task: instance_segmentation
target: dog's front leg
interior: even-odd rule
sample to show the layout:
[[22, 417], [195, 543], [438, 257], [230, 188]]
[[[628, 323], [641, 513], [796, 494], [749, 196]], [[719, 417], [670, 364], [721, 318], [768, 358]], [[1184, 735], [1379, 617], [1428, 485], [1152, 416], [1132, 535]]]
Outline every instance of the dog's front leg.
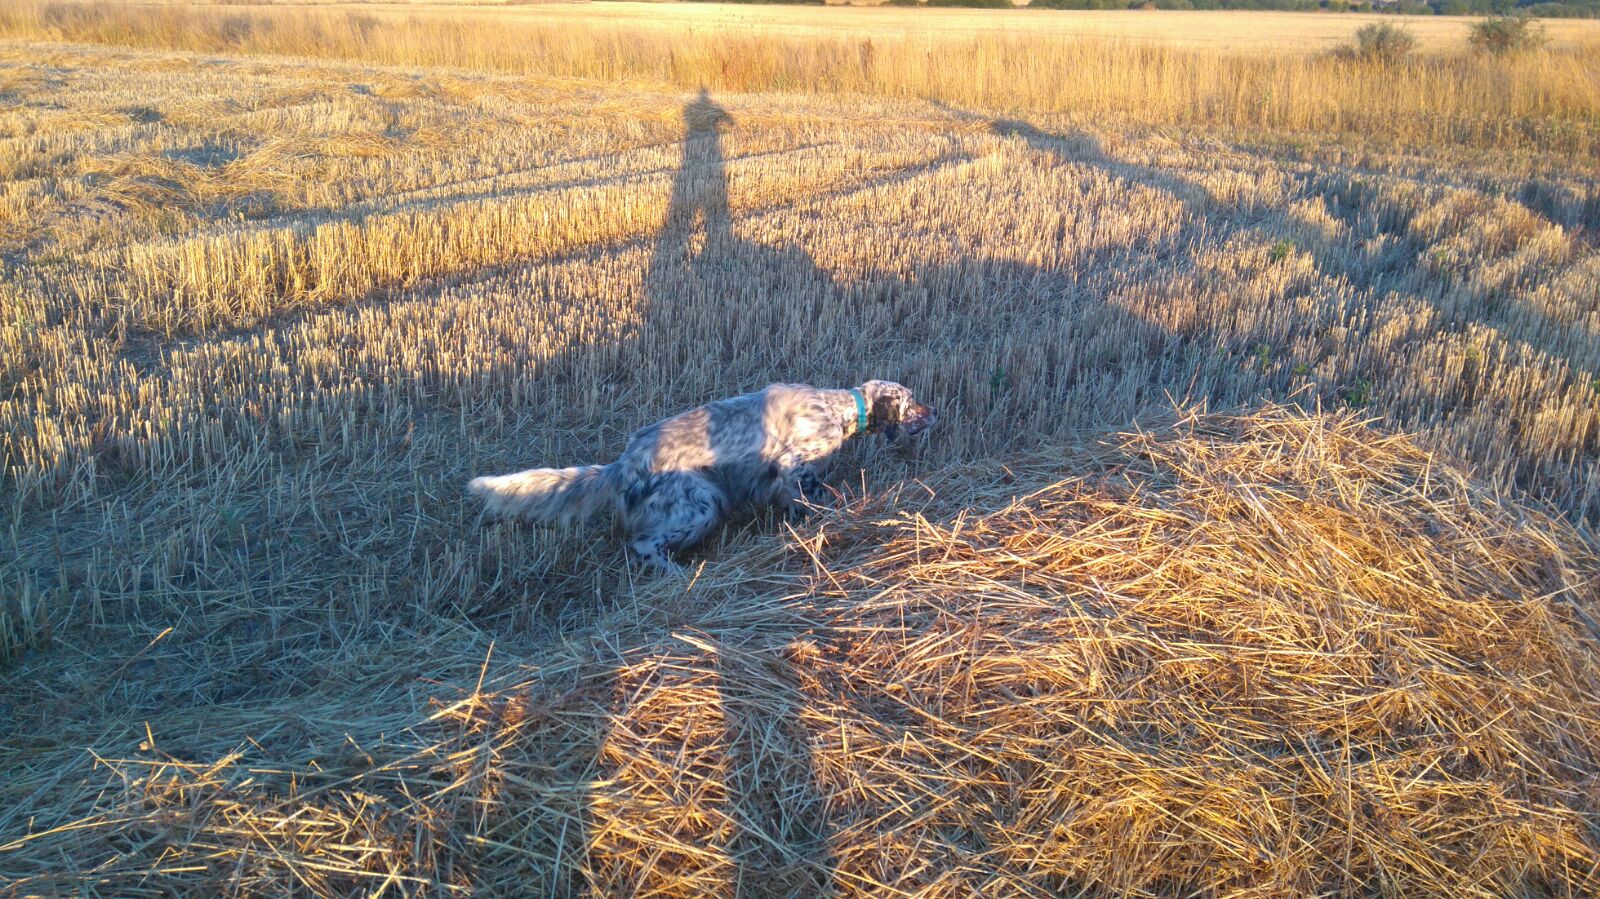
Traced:
[[633, 558], [648, 569], [653, 569], [671, 574], [681, 575], [685, 574], [685, 569], [671, 558], [662, 538], [653, 534], [635, 536], [630, 542]]
[[811, 465], [795, 455], [785, 459], [780, 471], [781, 484], [780, 491], [786, 514], [792, 518], [803, 518], [826, 497], [828, 491], [824, 483]]

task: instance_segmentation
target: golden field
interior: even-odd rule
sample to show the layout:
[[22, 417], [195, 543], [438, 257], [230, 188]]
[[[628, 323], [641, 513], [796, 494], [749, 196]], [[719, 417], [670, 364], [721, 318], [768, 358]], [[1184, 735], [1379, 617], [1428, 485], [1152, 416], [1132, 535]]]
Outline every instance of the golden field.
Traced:
[[[1477, 58], [1430, 31], [1419, 59], [1382, 67], [1315, 53], [1349, 17], [1185, 13], [1194, 30], [1146, 13], [1122, 41], [1055, 33], [1022, 10], [1017, 33], [965, 33], [963, 11], [594, 6], [548, 9], [7, 7], [0, 28], [0, 895], [1579, 896], [1600, 892], [1600, 567], [1593, 527], [1600, 522], [1600, 66], [1576, 25], [1540, 54]], [[636, 425], [777, 379], [846, 386], [874, 376], [904, 381], [941, 411], [941, 426], [915, 446], [851, 445], [836, 471], [837, 507], [792, 527], [767, 515], [738, 523], [691, 559], [688, 581], [639, 573], [604, 526], [567, 532], [481, 519], [461, 491], [473, 474], [610, 459]]]
[[[1600, 107], [1600, 33], [1590, 21], [1543, 24], [1553, 41], [1550, 51], [1500, 59], [1465, 53], [1466, 19], [1447, 23], [1451, 39], [1437, 25], [1404, 23], [1437, 48], [1396, 66], [1351, 65], [1322, 50], [1350, 39], [1361, 17], [1302, 14], [1128, 17], [1155, 23], [1102, 38], [1085, 28], [1052, 30], [1050, 22], [1095, 22], [1094, 14], [1002, 10], [985, 21], [1015, 21], [1016, 30], [963, 32], [958, 25], [986, 12], [973, 10], [769, 8], [636, 4], [612, 14], [612, 5], [495, 8], [197, 6], [17, 2], [0, 10], [0, 36], [228, 54], [274, 54], [408, 66], [440, 66], [506, 74], [571, 78], [638, 87], [929, 100], [1011, 114], [1052, 115], [1070, 111], [1104, 124], [1223, 128], [1238, 132], [1301, 132], [1432, 150], [1439, 145], [1553, 150], [1594, 158]], [[1210, 21], [1218, 45], [1191, 48], [1171, 41], [1181, 33], [1206, 33]], [[838, 24], [795, 30], [799, 20]], [[1234, 43], [1249, 44], [1248, 53], [1225, 49]], [[758, 16], [770, 29], [748, 24]]]
[[[1149, 10], [1132, 17], [1112, 10], [1051, 11], [942, 8], [909, 10], [858, 3], [854, 7], [617, 1], [548, 3], [453, 2], [349, 3], [344, 0], [310, 1], [277, 5], [278, 15], [309, 7], [361, 14], [379, 20], [409, 20], [449, 28], [465, 21], [481, 26], [479, 34], [531, 26], [664, 32], [686, 38], [690, 32], [812, 38], [890, 40], [908, 38], [967, 40], [980, 37], [1112, 39], [1123, 43], [1225, 51], [1242, 50], [1297, 54], [1331, 49], [1346, 42], [1357, 28], [1372, 22], [1399, 22], [1412, 32], [1425, 52], [1459, 51], [1475, 19], [1464, 17], [1402, 17], [1388, 15], [1235, 11], [1196, 16], [1188, 12]], [[1543, 23], [1554, 48], [1563, 50], [1600, 44], [1600, 21], [1554, 18]], [[219, 4], [226, 15], [260, 10], [259, 4]], [[169, 5], [192, 15], [194, 6], [177, 1]]]

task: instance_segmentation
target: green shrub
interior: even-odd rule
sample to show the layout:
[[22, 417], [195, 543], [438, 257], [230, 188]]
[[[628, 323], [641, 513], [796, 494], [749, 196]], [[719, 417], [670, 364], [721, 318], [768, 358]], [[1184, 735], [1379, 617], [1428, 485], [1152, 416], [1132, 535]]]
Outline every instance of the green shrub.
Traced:
[[1366, 378], [1359, 378], [1353, 383], [1346, 386], [1342, 392], [1344, 398], [1349, 405], [1358, 407], [1365, 406], [1371, 401], [1374, 385], [1372, 381]]
[[1473, 49], [1495, 55], [1515, 54], [1536, 49], [1544, 45], [1545, 37], [1542, 29], [1533, 18], [1522, 15], [1503, 15], [1487, 18], [1473, 26], [1468, 41]]
[[1389, 64], [1403, 61], [1415, 48], [1418, 42], [1408, 29], [1391, 23], [1373, 23], [1362, 26], [1354, 34], [1354, 45], [1346, 50], [1346, 54], [1358, 59]]
[[1523, 14], [1537, 18], [1600, 18], [1600, 3], [1585, 3], [1541, 2], [1532, 4], [1522, 9]]

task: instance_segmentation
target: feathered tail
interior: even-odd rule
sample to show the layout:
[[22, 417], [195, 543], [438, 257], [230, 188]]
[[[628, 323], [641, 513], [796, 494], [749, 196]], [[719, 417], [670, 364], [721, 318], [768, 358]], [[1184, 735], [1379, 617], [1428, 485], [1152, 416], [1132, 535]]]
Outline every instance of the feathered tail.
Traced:
[[591, 517], [612, 499], [614, 492], [606, 473], [607, 466], [588, 465], [561, 469], [537, 468], [506, 475], [478, 477], [469, 482], [468, 491], [483, 498], [489, 511], [541, 521], [567, 524]]

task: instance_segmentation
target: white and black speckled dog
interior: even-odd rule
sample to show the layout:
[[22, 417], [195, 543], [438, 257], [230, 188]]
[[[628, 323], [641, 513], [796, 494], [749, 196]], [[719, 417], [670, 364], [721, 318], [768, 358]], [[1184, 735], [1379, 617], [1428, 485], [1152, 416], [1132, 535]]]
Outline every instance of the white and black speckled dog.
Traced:
[[735, 508], [777, 503], [797, 512], [821, 497], [819, 472], [850, 436], [880, 431], [891, 440], [925, 431], [938, 420], [934, 410], [915, 401], [907, 388], [892, 382], [874, 380], [852, 389], [821, 389], [803, 385], [775, 384], [754, 393], [716, 401], [643, 428], [632, 435], [622, 455], [614, 463], [557, 469], [538, 468], [501, 476], [475, 478], [468, 491], [485, 499], [488, 510], [543, 521], [569, 522], [586, 519], [610, 504], [620, 512], [631, 537], [630, 546], [640, 560], [671, 570], [680, 570], [667, 553], [692, 546], [708, 535]]

